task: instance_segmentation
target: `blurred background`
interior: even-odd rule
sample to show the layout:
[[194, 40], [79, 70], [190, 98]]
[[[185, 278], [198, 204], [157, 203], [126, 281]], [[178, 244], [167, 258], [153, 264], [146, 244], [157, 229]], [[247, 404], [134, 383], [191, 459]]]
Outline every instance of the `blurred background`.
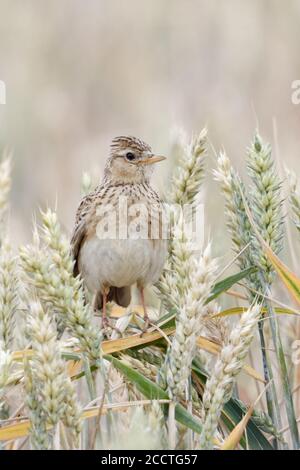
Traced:
[[[149, 1], [131, 0], [58, 0], [46, 1], [0, 0], [0, 79], [6, 82], [7, 94], [6, 105], [0, 105], [0, 145], [9, 147], [14, 153], [13, 186], [11, 217], [11, 234], [15, 243], [26, 242], [31, 238], [32, 216], [41, 207], [57, 205], [61, 222], [69, 234], [72, 229], [75, 211], [80, 198], [80, 184], [83, 171], [91, 172], [96, 181], [100, 179], [112, 136], [128, 133], [143, 138], [157, 151], [170, 157], [155, 174], [155, 186], [162, 190], [174, 164], [170, 149], [174, 127], [183, 127], [188, 134], [199, 131], [204, 125], [208, 126], [211, 144], [209, 166], [214, 167], [215, 152], [224, 147], [236, 166], [244, 173], [245, 151], [257, 126], [264, 137], [274, 145], [274, 128], [277, 128], [280, 161], [299, 173], [300, 167], [300, 107], [291, 102], [291, 83], [300, 77], [300, 0], [262, 0], [153, 0]], [[224, 236], [223, 207], [210, 171], [205, 185], [208, 192], [206, 211], [210, 229], [216, 239]]]

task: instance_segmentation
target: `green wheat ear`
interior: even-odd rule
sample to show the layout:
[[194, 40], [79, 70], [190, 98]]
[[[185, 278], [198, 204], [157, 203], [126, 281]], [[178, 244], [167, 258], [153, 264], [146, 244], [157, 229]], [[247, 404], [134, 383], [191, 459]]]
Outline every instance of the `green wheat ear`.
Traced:
[[207, 150], [207, 130], [205, 127], [199, 134], [192, 137], [189, 143], [185, 144], [181, 144], [181, 157], [179, 161], [178, 167], [173, 177], [169, 198], [169, 202], [182, 205], [187, 204], [194, 204], [204, 178], [205, 170], [205, 165]]
[[93, 311], [89, 304], [85, 303], [83, 288], [81, 279], [73, 276], [73, 262], [70, 253], [69, 243], [64, 235], [62, 234], [56, 213], [49, 210], [42, 214], [43, 221], [42, 237], [47, 249], [43, 249], [35, 244], [30, 246], [20, 248], [20, 257], [22, 266], [27, 276], [27, 282], [34, 286], [44, 304], [52, 307], [52, 311], [57, 314], [65, 326], [69, 328], [74, 336], [79, 340], [82, 351], [87, 353], [91, 360], [96, 360], [100, 358], [101, 342], [101, 333], [99, 329], [95, 329], [93, 323]]
[[[238, 255], [245, 247], [251, 243], [252, 237], [252, 229], [245, 208], [240, 188], [244, 189], [244, 186], [238, 174], [233, 168], [229, 159], [225, 152], [221, 152], [218, 157], [217, 163], [217, 167], [213, 172], [215, 180], [220, 184], [222, 193], [225, 199], [225, 205], [226, 221], [232, 240], [234, 252]], [[247, 250], [240, 255], [238, 259], [241, 269], [245, 269], [253, 265], [253, 261], [251, 255], [251, 250]]]
[[8, 242], [5, 240], [2, 244], [0, 251], [0, 341], [4, 350], [7, 351], [12, 348], [15, 330], [15, 318], [19, 302], [18, 291], [18, 281], [17, 260]]
[[27, 385], [31, 398], [28, 403], [31, 413], [31, 420], [32, 424], [31, 428], [34, 446], [39, 439], [37, 435], [35, 426], [38, 421], [39, 428], [44, 430], [47, 435], [44, 440], [51, 449], [53, 445], [53, 432], [46, 432], [47, 425], [55, 427], [61, 419], [71, 429], [73, 438], [78, 446], [77, 440], [81, 429], [80, 418], [80, 411], [74, 389], [68, 376], [65, 363], [61, 355], [60, 344], [57, 340], [57, 333], [49, 315], [44, 310], [39, 302], [31, 302], [29, 307], [30, 314], [28, 318], [28, 334], [32, 343], [33, 356], [30, 362], [30, 372]]
[[215, 280], [217, 269], [217, 262], [211, 257], [211, 246], [208, 245], [199, 260], [191, 260], [190, 279], [190, 288], [184, 293], [178, 313], [176, 317], [176, 330], [170, 347], [167, 352], [165, 363], [162, 369], [161, 373], [166, 383], [170, 398], [176, 401], [183, 395], [184, 396], [191, 371], [191, 365], [196, 353], [196, 341], [204, 327], [204, 314], [206, 310], [204, 306], [210, 294]]
[[[272, 150], [270, 144], [264, 142], [257, 132], [247, 154], [247, 166], [249, 175], [252, 180], [252, 186], [250, 189], [250, 205], [253, 215], [255, 224], [261, 235], [271, 248], [277, 255], [282, 250], [284, 233], [282, 209], [283, 200], [281, 194], [282, 183], [279, 178], [276, 171], [275, 163], [272, 157]], [[270, 284], [273, 282], [274, 272], [272, 265], [264, 254], [261, 244], [255, 235], [253, 235], [253, 249], [254, 259], [263, 272], [267, 283]]]
[[11, 187], [11, 158], [8, 154], [4, 154], [0, 162], [0, 220], [1, 222], [7, 210], [8, 204], [8, 198]]
[[241, 317], [238, 323], [231, 332], [228, 339], [228, 344], [223, 347], [212, 372], [211, 377], [207, 380], [203, 398], [203, 405], [205, 414], [203, 427], [200, 439], [200, 445], [202, 449], [211, 449], [213, 446], [213, 439], [217, 428], [220, 415], [224, 405], [230, 398], [232, 393], [235, 378], [240, 371], [244, 363], [246, 357], [249, 351], [259, 317], [261, 308], [260, 305], [255, 305], [245, 312]]
[[168, 201], [171, 205], [175, 205], [173, 215], [174, 227], [169, 242], [169, 256], [164, 270], [156, 286], [158, 289], [159, 295], [165, 305], [169, 307], [178, 309], [181, 303], [182, 296], [190, 287], [190, 278], [189, 274], [190, 266], [190, 260], [193, 256], [186, 234], [183, 229], [184, 223], [181, 211], [185, 205], [195, 206], [201, 189], [205, 174], [205, 167], [207, 155], [207, 129], [203, 128], [199, 134], [193, 136], [188, 143], [182, 128], [178, 133], [178, 140], [177, 151], [180, 156], [177, 169], [174, 173], [169, 194]]
[[293, 221], [298, 231], [300, 232], [300, 191], [299, 182], [297, 177], [295, 173], [290, 171], [286, 170], [289, 188], [289, 200], [292, 213], [292, 215]]

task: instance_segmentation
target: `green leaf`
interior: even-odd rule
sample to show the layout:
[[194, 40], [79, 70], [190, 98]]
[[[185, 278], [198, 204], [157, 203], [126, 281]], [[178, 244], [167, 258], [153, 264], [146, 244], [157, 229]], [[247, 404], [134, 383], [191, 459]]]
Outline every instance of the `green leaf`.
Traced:
[[[235, 315], [239, 315], [247, 311], [249, 307], [234, 307], [227, 309], [218, 313], [213, 315], [213, 318], [217, 318]], [[300, 315], [300, 311], [292, 310], [287, 308], [275, 307], [274, 310], [276, 314], [281, 315]], [[267, 314], [268, 310], [266, 308], [262, 308], [261, 311], [262, 314]]]
[[211, 295], [207, 300], [207, 304], [218, 297], [223, 293], [227, 291], [234, 285], [243, 279], [256, 272], [258, 268], [252, 267], [250, 267], [238, 273], [228, 277], [218, 283], [216, 283], [214, 287]]
[[[238, 401], [232, 398], [224, 405], [221, 417], [222, 421], [230, 432], [237, 426], [242, 419], [245, 413], [239, 404]], [[251, 450], [274, 450], [274, 449], [264, 435], [257, 426], [251, 417], [246, 427], [248, 442], [249, 446]], [[204, 385], [206, 381], [206, 373], [202, 371], [198, 364], [196, 360], [193, 363], [193, 370]], [[246, 448], [246, 443], [245, 438], [241, 438], [240, 445], [244, 448]]]
[[288, 291], [297, 303], [300, 306], [300, 281], [299, 277], [287, 267], [271, 249], [265, 243], [264, 247], [266, 255], [271, 263], [278, 274], [280, 278], [285, 285]]
[[[251, 450], [275, 450], [261, 431], [251, 417], [246, 428], [248, 443]], [[224, 405], [224, 408], [222, 414], [222, 419], [224, 423], [230, 431], [239, 423], [245, 414], [238, 403], [233, 397]], [[247, 443], [244, 441], [244, 449]]]
[[[104, 358], [113, 364], [115, 368], [119, 370], [131, 383], [135, 384], [137, 388], [146, 398], [154, 400], [159, 399], [168, 399], [169, 397], [166, 391], [165, 391], [155, 383], [150, 380], [146, 378], [141, 374], [123, 362], [116, 358], [107, 354]], [[202, 428], [199, 420], [193, 417], [181, 404], [177, 403], [175, 407], [175, 419], [179, 422], [192, 430], [197, 433], [201, 433]]]
[[[210, 302], [218, 297], [223, 293], [227, 291], [234, 285], [243, 279], [247, 277], [257, 271], [257, 268], [253, 267], [250, 267], [246, 269], [228, 277], [221, 281], [215, 284], [212, 290], [212, 292], [208, 299], [207, 298], [206, 304], [210, 303]], [[159, 319], [158, 325], [165, 328], [169, 327], [174, 326], [175, 322], [176, 313], [176, 309], [174, 308], [167, 313]]]

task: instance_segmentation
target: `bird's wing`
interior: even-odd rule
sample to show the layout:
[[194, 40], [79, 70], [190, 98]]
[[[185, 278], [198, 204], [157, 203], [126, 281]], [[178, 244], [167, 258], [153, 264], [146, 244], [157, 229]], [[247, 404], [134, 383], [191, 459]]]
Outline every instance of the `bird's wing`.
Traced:
[[85, 196], [82, 200], [77, 210], [76, 214], [75, 225], [71, 239], [70, 245], [71, 247], [71, 253], [72, 257], [75, 261], [73, 271], [74, 276], [77, 276], [79, 274], [78, 265], [78, 259], [80, 251], [81, 246], [86, 236], [87, 232], [87, 224], [92, 205], [94, 198], [95, 194], [94, 192]]

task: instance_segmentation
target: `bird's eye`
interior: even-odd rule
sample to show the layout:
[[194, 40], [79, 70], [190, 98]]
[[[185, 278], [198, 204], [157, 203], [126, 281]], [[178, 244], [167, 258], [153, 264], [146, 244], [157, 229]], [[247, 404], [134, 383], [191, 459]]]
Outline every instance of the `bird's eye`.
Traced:
[[126, 159], [129, 161], [134, 161], [136, 157], [135, 156], [132, 152], [127, 152], [126, 155]]

